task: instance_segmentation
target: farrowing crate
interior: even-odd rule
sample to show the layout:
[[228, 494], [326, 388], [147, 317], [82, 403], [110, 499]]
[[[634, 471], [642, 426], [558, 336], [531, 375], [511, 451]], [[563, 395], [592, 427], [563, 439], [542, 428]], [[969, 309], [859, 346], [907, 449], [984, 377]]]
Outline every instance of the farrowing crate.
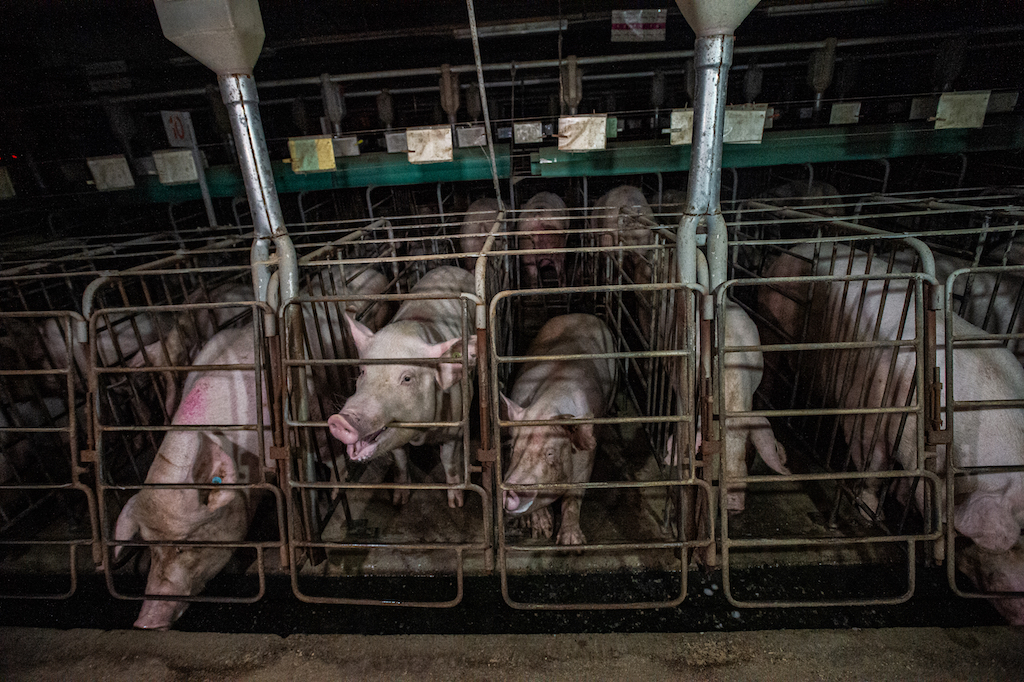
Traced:
[[[746, 514], [733, 521], [722, 515], [728, 596], [737, 604], [750, 605], [752, 601], [728, 585], [730, 552], [771, 548], [775, 557], [788, 543], [809, 547], [818, 543], [816, 556], [839, 563], [885, 560], [885, 555], [865, 549], [877, 542], [907, 539], [907, 548], [902, 558], [889, 556], [894, 565], [906, 563], [906, 593], [881, 598], [898, 600], [909, 598], [914, 588], [914, 540], [938, 541], [927, 555], [946, 561], [951, 587], [958, 590], [954, 554], [958, 539], [950, 523], [946, 525], [944, 538], [939, 523], [955, 511], [952, 489], [945, 517], [938, 512], [945, 499], [935, 499], [938, 484], [953, 483], [954, 477], [994, 473], [986, 470], [960, 471], [945, 467], [941, 444], [947, 437], [956, 440], [951, 402], [943, 416], [937, 411], [940, 385], [933, 370], [925, 373], [905, 401], [893, 404], [892, 393], [882, 389], [893, 377], [875, 373], [883, 381], [878, 391], [857, 401], [857, 416], [836, 414], [835, 407], [849, 405], [830, 396], [842, 396], [855, 372], [842, 371], [872, 362], [882, 366], [895, 355], [878, 342], [893, 338], [882, 333], [880, 340], [868, 334], [863, 347], [830, 350], [818, 345], [801, 344], [805, 340], [803, 330], [794, 337], [780, 335], [778, 325], [760, 319], [766, 361], [766, 377], [776, 385], [764, 387], [773, 408], [759, 413], [771, 416], [777, 433], [798, 457], [802, 451], [818, 455], [802, 463], [791, 457], [796, 472], [801, 467], [833, 473], [835, 492], [813, 493], [819, 496], [816, 504], [808, 509], [813, 519], [802, 528], [783, 528], [791, 535], [780, 540], [746, 522]], [[799, 211], [775, 210], [762, 204], [754, 210], [764, 211], [760, 220], [751, 220], [748, 212], [739, 226], [732, 264], [739, 273], [761, 274], [766, 263], [777, 254], [821, 234], [848, 234], [857, 229], [847, 223], [856, 221], [869, 228], [895, 228], [907, 236], [919, 237], [934, 245], [938, 283], [946, 284], [946, 275], [965, 267], [958, 279], [974, 284], [953, 284], [946, 302], [933, 300], [926, 276], [911, 276], [920, 282], [909, 287], [887, 271], [909, 272], [920, 268], [913, 252], [893, 247], [897, 241], [880, 238], [860, 238], [855, 245], [876, 262], [875, 284], [851, 281], [843, 285], [823, 281], [813, 283], [818, 287], [841, 288], [854, 301], [863, 286], [874, 286], [876, 293], [884, 291], [887, 307], [905, 311], [909, 327], [915, 315], [910, 314], [935, 307], [939, 321], [958, 311], [985, 328], [997, 342], [1013, 343], [1020, 337], [1016, 327], [1017, 301], [1020, 295], [1020, 273], [1006, 267], [974, 268], [971, 260], [948, 255], [955, 246], [977, 258], [987, 253], [986, 238], [1005, 248], [1008, 235], [1014, 235], [1017, 209], [1005, 200], [1017, 195], [986, 194], [972, 206], [961, 203], [959, 206], [924, 196], [881, 197], [880, 195], [842, 197], [847, 214], [827, 218], [801, 206]], [[899, 438], [917, 442], [917, 452], [924, 455], [925, 468], [892, 472], [897, 479], [905, 480], [883, 490], [879, 509], [883, 514], [873, 514], [862, 504], [865, 473], [854, 474], [843, 426], [866, 435], [871, 422], [867, 409], [889, 406], [891, 424], [896, 423], [896, 413], [916, 414], [917, 422], [911, 428], [901, 416]], [[785, 524], [786, 516], [779, 512], [787, 492], [784, 485], [758, 479], [758, 486], [777, 489], [768, 498], [774, 505], [759, 515]], [[742, 281], [730, 286], [738, 299], [753, 300], [743, 289], [758, 291], [763, 305], [767, 286], [782, 287], [763, 280]], [[912, 339], [919, 355], [931, 357], [920, 336], [926, 329], [918, 318], [916, 331], [906, 330], [902, 336], [908, 344]], [[925, 491], [927, 501], [916, 509], [907, 501], [906, 485]], [[964, 410], [1003, 410], [1018, 407], [1018, 403], [983, 402]], [[844, 544], [861, 548], [862, 556], [830, 554], [827, 548]], [[782, 605], [807, 604], [791, 594], [769, 595]], [[826, 240], [816, 258], [828, 261], [834, 245]], [[821, 328], [831, 324], [831, 319], [811, 316], [810, 324]], [[865, 515], [878, 530], [858, 527]], [[955, 375], [946, 382], [945, 391], [955, 391]], [[906, 226], [913, 222], [921, 231], [907, 235]], [[1020, 471], [1021, 467], [1003, 467], [995, 474]], [[800, 357], [795, 363], [780, 359], [786, 353]], [[830, 359], [815, 362], [814, 355], [832, 354]], [[856, 502], [861, 514], [853, 513], [847, 502]], [[947, 469], [938, 479], [926, 472]], [[881, 429], [874, 429], [870, 438], [882, 438]], [[791, 483], [804, 483], [808, 477], [796, 476]], [[922, 434], [922, 416], [931, 424]], [[855, 603], [865, 595], [847, 594]], [[810, 543], [804, 538], [817, 533], [820, 537]], [[743, 237], [772, 237], [748, 242]], [[819, 275], [831, 271], [828, 267], [816, 269]], [[942, 459], [935, 463], [936, 443]], [[829, 367], [827, 376], [814, 367]], [[781, 379], [788, 374], [794, 379], [790, 384]], [[795, 563], [806, 562], [809, 556], [800, 556]], [[944, 345], [940, 326], [938, 346]], [[977, 342], [960, 340], [966, 346]], [[889, 284], [881, 284], [883, 278], [890, 279]], [[909, 346], [897, 355], [909, 352]]]
[[[83, 299], [96, 279], [118, 267], [133, 267], [175, 252], [183, 242], [163, 234], [79, 239], [28, 246], [6, 253], [4, 270], [0, 275], [2, 365], [0, 369], [0, 428], [2, 443], [0, 486], [0, 539], [6, 559], [0, 568], [26, 582], [18, 596], [69, 596], [76, 589], [78, 573], [100, 560], [97, 510], [92, 491], [94, 472], [86, 454], [91, 450], [91, 404], [87, 398], [88, 372], [87, 318], [83, 315]], [[82, 550], [91, 544], [92, 556]], [[42, 575], [38, 585], [29, 584]]]

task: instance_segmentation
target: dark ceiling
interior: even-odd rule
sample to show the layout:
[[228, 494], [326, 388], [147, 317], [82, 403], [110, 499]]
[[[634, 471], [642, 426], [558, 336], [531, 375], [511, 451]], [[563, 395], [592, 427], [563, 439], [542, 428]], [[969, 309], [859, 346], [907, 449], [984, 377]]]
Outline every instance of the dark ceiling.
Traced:
[[[152, 0], [6, 0], [0, 3], [0, 89], [4, 94], [4, 106], [23, 106], [90, 96], [88, 64], [125, 61], [128, 92], [137, 93], [203, 85], [213, 76], [162, 37]], [[466, 2], [450, 0], [383, 2], [343, 0], [262, 0], [261, 7], [266, 29], [265, 49], [256, 70], [258, 80], [333, 73], [472, 62], [471, 41], [451, 39], [453, 29], [468, 27]], [[964, 2], [949, 0], [895, 0], [873, 4], [859, 11], [822, 11], [851, 1], [763, 0], [738, 31], [739, 45], [936, 30], [969, 30], [978, 26], [1024, 21], [1024, 1], [1006, 0]], [[694, 38], [676, 6], [665, 0], [571, 0], [551, 1], [527, 0], [514, 3], [477, 2], [476, 13], [480, 25], [561, 16], [571, 21], [563, 38], [562, 53], [585, 55], [637, 50], [636, 44], [609, 44], [609, 16], [612, 9], [670, 8], [666, 43], [640, 45], [641, 49], [687, 49]], [[485, 61], [523, 60], [558, 57], [558, 35], [548, 34], [528, 39], [487, 39], [482, 46]], [[789, 15], [776, 13], [802, 5], [817, 8], [817, 13]]]

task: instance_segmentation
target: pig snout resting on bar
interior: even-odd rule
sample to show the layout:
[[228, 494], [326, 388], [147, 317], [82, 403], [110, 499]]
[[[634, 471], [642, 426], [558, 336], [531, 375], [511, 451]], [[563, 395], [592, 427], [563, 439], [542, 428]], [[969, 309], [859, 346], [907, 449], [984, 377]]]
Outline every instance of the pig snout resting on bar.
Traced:
[[[1015, 407], [970, 407], [968, 403], [991, 400], [1019, 400], [1024, 398], [1024, 370], [1009, 351], [993, 341], [962, 341], [985, 334], [982, 330], [953, 315], [953, 332], [959, 341], [953, 350], [953, 396], [958, 406], [954, 414], [952, 452], [946, 453], [947, 445], [938, 445], [937, 471], [939, 478], [937, 501], [942, 518], [977, 545], [973, 561], [999, 566], [1002, 584], [1024, 584], [1024, 562], [1015, 560], [1012, 551], [1019, 540], [1024, 519], [1024, 472], [1005, 471], [957, 477], [952, 518], [947, 520], [945, 486], [942, 478], [948, 458], [959, 467], [1024, 466], [1024, 409]], [[811, 304], [813, 321], [807, 341], [890, 341], [914, 338], [915, 301], [911, 300], [904, 315], [904, 302], [909, 288], [906, 280], [871, 279], [864, 283], [816, 283], [812, 299], [806, 284], [797, 283], [762, 291], [762, 303], [784, 332], [799, 338], [800, 300]], [[852, 368], [853, 383], [845, 387], [838, 383], [831, 400], [841, 408], [904, 407], [915, 383], [916, 353], [910, 346], [876, 348], [871, 352], [840, 352], [838, 361]], [[903, 427], [900, 413], [843, 416], [841, 420], [854, 464], [863, 471], [888, 470], [894, 460], [907, 469], [918, 469], [916, 414], [909, 412]], [[835, 272], [883, 276], [887, 269], [885, 258], [868, 259], [868, 255], [845, 246], [823, 248], [820, 262], [812, 267], [813, 245], [803, 245], [778, 258], [769, 268], [769, 276], [794, 276]], [[942, 385], [946, 387], [945, 326], [940, 314], [936, 322], [936, 360]], [[877, 509], [879, 482], [869, 480], [859, 499], [870, 509]], [[917, 485], [917, 504], [923, 509], [925, 484]], [[837, 372], [835, 361], [830, 368], [817, 368], [817, 372]], [[1011, 600], [1003, 599], [1005, 609]]]
[[[616, 386], [616, 367], [614, 359], [601, 358], [535, 360], [524, 364], [509, 397], [501, 396], [511, 421], [602, 418], [609, 409]], [[569, 424], [511, 427], [512, 456], [504, 481], [506, 485], [585, 483], [591, 478], [597, 444], [593, 424]], [[555, 541], [561, 545], [577, 545], [586, 542], [580, 527], [580, 510], [584, 490], [560, 491], [556, 489], [526, 492], [504, 491], [503, 504], [508, 513], [516, 515], [531, 513], [530, 523], [534, 536], [551, 537], [553, 526], [552, 502], [562, 497], [561, 524]], [[532, 356], [612, 354], [616, 350], [611, 332], [603, 322], [592, 315], [572, 314], [553, 318], [543, 326], [526, 353]]]
[[[464, 340], [469, 356], [464, 360], [470, 369], [476, 365], [476, 334], [463, 339], [463, 304], [458, 298], [408, 299], [399, 308], [392, 321], [376, 333], [357, 321], [347, 318], [360, 359], [395, 359], [394, 363], [361, 365], [355, 392], [340, 411], [327, 420], [331, 435], [346, 444], [349, 458], [354, 461], [365, 461], [391, 452], [395, 456], [397, 483], [409, 483], [408, 459], [403, 446], [438, 442], [447, 484], [462, 484], [463, 436], [461, 427], [391, 427], [392, 422], [434, 422], [460, 420], [463, 413], [463, 396], [460, 381], [463, 377], [463, 353]], [[411, 290], [411, 294], [431, 294], [450, 297], [474, 292], [473, 275], [460, 268], [445, 266], [430, 270]], [[435, 365], [401, 364], [403, 358], [446, 358], [452, 361]], [[448, 502], [450, 507], [463, 506], [463, 490], [448, 490]], [[404, 504], [410, 497], [409, 489], [395, 489], [395, 504]], [[475, 324], [471, 311], [467, 324]]]
[[[519, 247], [523, 249], [565, 249], [567, 241], [565, 231], [569, 228], [568, 213], [565, 203], [559, 196], [549, 192], [542, 192], [535, 195], [523, 206], [518, 231], [531, 234], [525, 234], [520, 238]], [[564, 271], [565, 256], [564, 251], [560, 253], [526, 253], [520, 257], [525, 276], [525, 284], [527, 288], [536, 288], [541, 285], [542, 271], [549, 268], [554, 272], [556, 284], [564, 287], [566, 283]]]
[[[499, 212], [499, 205], [496, 199], [490, 198], [484, 198], [475, 201], [470, 205], [465, 216], [465, 221], [460, 230], [459, 248], [461, 252], [471, 254], [479, 253], [483, 248], [489, 233], [497, 220]], [[474, 272], [477, 258], [474, 254], [462, 257], [462, 266], [470, 272]]]
[[[114, 534], [115, 541], [186, 542], [239, 542], [245, 539], [259, 496], [256, 489], [169, 489], [145, 488], [129, 499], [119, 515]], [[146, 476], [146, 484], [223, 484], [244, 483], [264, 465], [256, 430], [216, 432], [212, 431], [168, 431]], [[173, 425], [256, 425], [259, 400], [253, 371], [198, 370], [187, 376], [183, 400], [173, 419]], [[224, 566], [235, 549], [227, 547], [182, 546], [155, 546], [150, 546], [151, 564], [145, 594], [169, 597], [197, 595]], [[250, 364], [254, 362], [253, 329], [238, 328], [221, 331], [206, 344], [195, 359], [195, 365]], [[167, 629], [186, 610], [188, 601], [146, 599], [134, 627], [146, 629]], [[271, 423], [265, 394], [262, 399], [264, 424]], [[265, 446], [270, 444], [270, 432], [265, 432]], [[115, 559], [123, 547], [115, 547]]]

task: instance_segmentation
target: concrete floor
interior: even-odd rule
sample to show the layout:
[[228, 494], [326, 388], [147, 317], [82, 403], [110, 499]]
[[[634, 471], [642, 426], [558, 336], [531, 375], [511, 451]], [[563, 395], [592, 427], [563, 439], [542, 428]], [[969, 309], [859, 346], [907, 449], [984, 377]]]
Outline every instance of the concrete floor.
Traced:
[[1024, 668], [1024, 629], [995, 627], [962, 629], [797, 630], [737, 633], [444, 636], [421, 635], [382, 637], [339, 635], [242, 635], [201, 633], [0, 628], [0, 678], [7, 682], [68, 679], [77, 681], [126, 680], [169, 682], [237, 680], [269, 681], [302, 680], [527, 680], [641, 680], [664, 679], [720, 680], [1017, 680]]

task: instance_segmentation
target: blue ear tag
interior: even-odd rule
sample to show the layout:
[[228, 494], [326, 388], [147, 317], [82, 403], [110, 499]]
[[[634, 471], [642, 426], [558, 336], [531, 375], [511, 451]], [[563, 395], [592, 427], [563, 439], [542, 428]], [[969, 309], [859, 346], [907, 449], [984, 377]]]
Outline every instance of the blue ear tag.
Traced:
[[212, 479], [212, 483], [215, 484], [221, 484], [223, 479], [219, 476], [214, 476]]

